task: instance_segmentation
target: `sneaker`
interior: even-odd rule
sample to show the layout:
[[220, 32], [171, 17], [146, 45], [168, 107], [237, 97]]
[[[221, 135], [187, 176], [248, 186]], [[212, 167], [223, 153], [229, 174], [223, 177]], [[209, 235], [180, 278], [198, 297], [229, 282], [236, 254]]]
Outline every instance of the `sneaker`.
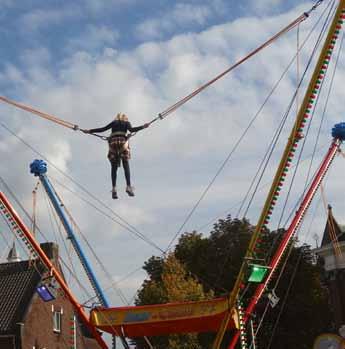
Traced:
[[113, 189], [112, 192], [112, 198], [114, 199], [118, 199], [117, 193], [116, 189]]
[[132, 197], [136, 196], [135, 195], [133, 189], [133, 187], [131, 186], [127, 186], [126, 189], [127, 194]]

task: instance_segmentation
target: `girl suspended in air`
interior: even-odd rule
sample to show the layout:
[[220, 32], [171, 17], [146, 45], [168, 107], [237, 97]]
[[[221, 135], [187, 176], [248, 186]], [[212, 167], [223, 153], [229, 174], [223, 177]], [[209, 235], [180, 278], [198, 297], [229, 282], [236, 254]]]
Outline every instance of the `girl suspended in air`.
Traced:
[[126, 115], [119, 113], [114, 120], [104, 127], [87, 130], [84, 130], [85, 133], [99, 133], [111, 129], [112, 132], [108, 140], [109, 147], [108, 158], [111, 164], [112, 193], [112, 199], [118, 199], [116, 187], [117, 173], [118, 166], [119, 168], [122, 160], [127, 187], [126, 191], [129, 196], [134, 196], [134, 191], [131, 185], [129, 161], [130, 157], [130, 151], [128, 141], [129, 132], [137, 132], [149, 126], [148, 122], [142, 126], [132, 127]]

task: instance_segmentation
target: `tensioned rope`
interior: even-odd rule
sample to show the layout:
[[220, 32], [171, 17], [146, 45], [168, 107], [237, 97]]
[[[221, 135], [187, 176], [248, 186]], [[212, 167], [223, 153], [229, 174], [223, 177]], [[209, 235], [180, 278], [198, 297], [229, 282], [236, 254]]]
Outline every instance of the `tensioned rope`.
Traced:
[[[289, 64], [291, 65], [293, 61]], [[302, 44], [302, 46], [303, 46], [303, 45]], [[272, 91], [272, 93], [273, 93], [273, 92]]]
[[[64, 205], [64, 209], [69, 219], [71, 224], [74, 228], [73, 230], [77, 233], [79, 233], [80, 236], [86, 244], [91, 252], [93, 256], [103, 271], [107, 278], [111, 281], [112, 277], [110, 273], [100, 259], [93, 248], [88, 240], [81, 230], [80, 228], [74, 219], [72, 215], [64, 204], [60, 196], [55, 192], [60, 202]], [[124, 304], [128, 305], [128, 301], [126, 297], [122, 291], [118, 288], [113, 287], [113, 289], [118, 295], [121, 300]]]
[[33, 235], [35, 235], [36, 227], [37, 206], [37, 193], [39, 186], [40, 182], [38, 181], [34, 188], [32, 192], [32, 204], [33, 208], [32, 215], [32, 227], [31, 227]]
[[[215, 175], [207, 186], [202, 193], [200, 197], [187, 216], [175, 235], [166, 248], [166, 252], [170, 249], [172, 245], [181, 232], [195, 211], [210, 189], [220, 174], [223, 170], [235, 151], [241, 143], [247, 133], [263, 109], [267, 102], [274, 92], [279, 85], [282, 79], [285, 75], [297, 57], [298, 52], [292, 59], [287, 67], [264, 101], [262, 105], [254, 116], [249, 123], [247, 127], [237, 141], [233, 148], [222, 163]], [[300, 48], [302, 49], [310, 37], [310, 36], [318, 24], [325, 12], [320, 16], [320, 17], [316, 24], [313, 27], [304, 41]], [[299, 84], [301, 84], [308, 68], [312, 60], [310, 59], [309, 63], [307, 67]], [[292, 104], [297, 94], [297, 90], [291, 102]], [[315, 48], [311, 57], [313, 57], [315, 53]], [[289, 110], [291, 109], [292, 105], [291, 103]], [[315, 45], [317, 46], [319, 42]], [[285, 119], [287, 116], [285, 114]]]
[[[62, 170], [41, 153], [12, 130], [7, 126], [4, 123], [0, 122], [0, 126], [1, 126], [37, 155], [43, 159], [48, 163], [55, 169], [79, 188], [86, 194], [94, 200], [100, 205], [106, 209], [113, 215], [120, 220], [120, 221], [108, 215], [115, 223], [127, 230], [150, 245], [154, 248], [161, 252], [164, 252], [160, 247], [142, 233], [135, 227], [117, 213], [110, 207], [103, 202], [96, 196], [89, 191], [72, 177]], [[94, 209], [98, 206], [94, 205]]]
[[154, 119], [150, 123], [150, 124], [160, 119], [164, 118], [180, 107], [192, 98], [197, 95], [205, 89], [223, 77], [243, 63], [262, 50], [268, 46], [284, 34], [285, 34], [309, 17], [310, 13], [314, 11], [325, 0], [318, 0], [315, 4], [309, 11], [305, 12], [284, 28], [260, 46], [252, 51], [247, 55], [243, 58], [217, 76], [198, 88], [193, 92], [171, 106], [162, 112]]
[[[204, 85], [182, 100], [166, 110], [162, 113], [160, 113], [159, 118], [165, 117], [170, 113], [186, 102], [207, 87], [228, 73], [236, 67], [268, 45], [279, 37], [286, 32], [290, 30], [307, 18], [311, 12], [317, 8], [324, 0], [317, 2], [310, 10], [299, 17], [289, 25], [282, 30], [269, 40], [258, 48], [250, 53], [249, 55], [231, 67], [221, 74]], [[59, 124], [75, 130], [79, 129], [78, 126], [57, 118], [57, 117], [44, 113], [30, 107], [28, 107], [0, 96], [0, 100], [13, 105], [17, 107], [31, 112], [46, 119], [50, 120]], [[154, 122], [155, 120], [151, 121]]]
[[[313, 111], [311, 115], [310, 123], [309, 124], [305, 135], [304, 136], [303, 143], [298, 157], [297, 164], [294, 171], [287, 195], [285, 199], [282, 211], [278, 224], [277, 230], [279, 229], [283, 218], [284, 212], [288, 202], [297, 173], [302, 155], [304, 149], [306, 144], [307, 138], [311, 128], [312, 122], [314, 119], [315, 113], [317, 109], [317, 105], [319, 104], [319, 100], [321, 95], [321, 93], [319, 93], [316, 99]], [[307, 185], [311, 169], [313, 163], [314, 157], [313, 156], [309, 168], [307, 177], [303, 194], [303, 196], [307, 189]], [[342, 42], [339, 48], [334, 74], [336, 70], [340, 52], [341, 52]], [[320, 83], [320, 92], [322, 91], [324, 85], [325, 79]], [[314, 149], [316, 149], [318, 143], [319, 135], [315, 142]], [[329, 90], [329, 94], [332, 89], [333, 83], [333, 78]], [[325, 73], [325, 78], [328, 73], [328, 68]], [[326, 99], [326, 109], [328, 102]], [[324, 118], [325, 114], [323, 114], [322, 119]], [[326, 31], [326, 24], [324, 29]], [[320, 35], [320, 41], [322, 38]], [[324, 31], [323, 35], [326, 33]], [[322, 126], [322, 120], [321, 123]], [[318, 130], [321, 131], [321, 129]]]
[[[16, 240], [21, 247], [24, 252], [27, 256], [29, 261], [31, 257], [31, 253], [22, 245], [24, 245], [22, 240], [18, 238], [17, 234], [14, 235], [14, 236]], [[44, 269], [40, 269], [36, 264], [37, 263], [32, 263], [31, 265], [34, 270], [35, 268], [35, 270], [42, 280], [43, 278], [44, 280], [44, 272], [48, 270], [46, 270], [45, 266]], [[70, 346], [65, 337], [62, 336], [62, 344], [64, 348], [68, 349], [71, 347]], [[2, 214], [0, 215], [12, 234], [13, 230], [11, 226], [5, 217]], [[43, 307], [44, 311], [47, 315], [49, 317], [50, 317], [50, 313], [47, 307]], [[22, 272], [24, 272], [25, 271], [23, 263], [19, 263], [19, 267]], [[5, 240], [6, 245], [10, 248], [10, 247], [7, 240], [4, 235], [2, 235]], [[1, 180], [2, 182], [5, 187], [8, 185], [6, 183], [2, 181], [2, 177]], [[81, 331], [78, 335], [79, 337], [80, 335]]]
[[[151, 120], [149, 123], [150, 124], [163, 119], [186, 103], [191, 99], [216, 82], [268, 46], [282, 36], [287, 33], [309, 17], [309, 15], [325, 0], [318, 0], [312, 7], [310, 10], [305, 12], [265, 42], [227, 69], [177, 102], [158, 114], [158, 116]], [[4, 96], [0, 96], [0, 101], [29, 112], [35, 115], [70, 129], [75, 130], [85, 131], [77, 125], [47, 113], [38, 110], [34, 108], [12, 100]], [[87, 133], [89, 134], [106, 140], [109, 138], [100, 135]]]
[[[213, 223], [218, 219], [222, 217], [233, 209], [239, 206], [236, 217], [239, 217], [241, 211], [260, 173], [265, 159], [265, 156], [260, 164], [256, 174], [253, 179], [249, 187], [245, 196], [242, 200], [238, 202], [229, 209], [219, 214], [214, 218], [209, 221], [198, 228], [197, 231], [201, 230]], [[320, 22], [324, 15], [330, 7], [331, 3], [329, 3], [314, 25], [301, 45], [296, 44], [299, 48], [299, 52], [303, 48], [309, 38], [314, 31], [317, 26]], [[297, 57], [298, 53], [292, 58], [287, 68], [288, 70]], [[334, 0], [333, 2], [332, 9], [334, 5]], [[284, 72], [281, 78], [286, 73]], [[249, 208], [247, 208], [246, 211], [247, 212]], [[266, 98], [269, 98], [270, 94], [269, 96]], [[264, 187], [260, 187], [260, 189]], [[319, 151], [320, 149], [316, 150]], [[242, 215], [245, 216], [246, 214]], [[328, 16], [329, 18], [329, 13]], [[296, 98], [297, 100], [297, 95]], [[303, 160], [304, 161], [307, 159]]]
[[[342, 54], [342, 49], [344, 42], [345, 35], [343, 34], [341, 42], [339, 48], [332, 76], [325, 103], [321, 118], [315, 143], [312, 156], [311, 163], [309, 167], [308, 172], [305, 183], [304, 190], [300, 198], [295, 207], [297, 210], [297, 206], [301, 200], [307, 189], [307, 187], [310, 176], [312, 165], [315, 155], [317, 146], [319, 142], [319, 139], [321, 134], [322, 126], [324, 122], [329, 103], [329, 101], [334, 84], [335, 75], [336, 73], [340, 57], [341, 52]], [[294, 213], [294, 210], [285, 222], [284, 227], [286, 227], [288, 223]]]
[[[211, 219], [201, 225], [196, 229], [194, 229], [198, 232], [201, 231], [207, 227], [214, 223], [219, 219], [223, 217], [233, 210], [243, 204], [243, 200], [241, 200], [236, 203], [228, 209], [223, 211], [215, 216]], [[318, 154], [323, 150], [330, 146], [328, 144], [321, 146], [318, 148], [316, 153]], [[267, 187], [267, 186], [271, 184], [270, 180], [258, 188], [258, 191], [260, 191]], [[312, 154], [309, 155], [301, 161], [304, 162], [311, 158]], [[294, 166], [291, 167], [294, 168]]]
[[[319, 35], [314, 46], [312, 53], [309, 58], [308, 62], [304, 71], [300, 79], [296, 88], [295, 94], [292, 99], [287, 111], [288, 114], [292, 107], [293, 102], [296, 100], [297, 101], [298, 94], [307, 72], [310, 66], [318, 48], [321, 42], [330, 19], [332, 11], [334, 7], [334, 0], [331, 7], [331, 2], [322, 14], [312, 30], [309, 35], [310, 36], [312, 32], [316, 27], [319, 23], [323, 16], [327, 11], [329, 6], [329, 10], [321, 30]], [[258, 187], [260, 181], [264, 171], [266, 170], [264, 168], [259, 179], [250, 199], [243, 216], [247, 216], [246, 215], [252, 203]], [[305, 40], [301, 47], [302, 48], [305, 44]], [[298, 51], [296, 56], [299, 54]]]
[[[312, 53], [310, 57], [305, 70], [302, 76], [293, 99], [290, 104], [289, 108], [291, 109], [293, 102], [297, 96], [298, 91], [302, 82], [303, 81], [307, 71], [311, 64], [313, 58], [321, 42], [326, 30], [330, 20], [334, 5], [334, 0], [332, 5], [329, 9], [328, 14], [325, 20], [322, 28], [320, 33], [318, 37]], [[295, 177], [300, 164], [301, 160], [302, 153], [311, 124], [309, 124], [307, 133], [303, 141], [303, 147], [299, 155], [298, 161], [294, 169], [294, 174], [292, 180], [290, 184], [288, 193], [287, 195], [279, 222], [277, 230], [279, 229], [280, 223], [284, 212], [291, 189], [294, 182]], [[255, 195], [257, 190], [257, 185], [251, 197], [248, 207], [248, 209], [251, 204], [253, 199], [253, 195]], [[271, 249], [266, 253], [266, 259], [270, 254], [275, 242], [272, 243]], [[247, 208], [245, 215], [248, 210]], [[313, 113], [314, 116], [315, 109]]]
[[[313, 226], [314, 226], [314, 222], [318, 212], [319, 207], [321, 202], [321, 198], [319, 198], [319, 199], [314, 208], [314, 209], [307, 232], [305, 238], [306, 241], [308, 237], [309, 236]], [[270, 305], [268, 301], [265, 307], [264, 313], [262, 314], [259, 325], [257, 327], [255, 335], [257, 335], [260, 330], [267, 313], [268, 309]], [[277, 288], [280, 281], [280, 278], [278, 278], [273, 289], [274, 290]], [[323, 182], [327, 182], [329, 176], [329, 172], [328, 172]], [[293, 215], [296, 211], [296, 206], [292, 211]], [[297, 233], [297, 237], [302, 228], [302, 225]], [[288, 263], [286, 259], [285, 264]], [[301, 223], [304, 224], [304, 221]], [[301, 253], [302, 251], [298, 252]]]
[[[30, 215], [29, 214], [20, 202], [19, 200], [2, 177], [0, 175], [0, 182], [5, 188], [25, 214], [27, 218], [28, 218], [30, 222], [32, 220]], [[82, 291], [83, 289], [85, 293], [89, 300], [90, 299], [92, 298], [89, 292], [85, 287], [80, 281], [78, 277], [67, 265], [60, 255], [59, 260], [65, 267], [69, 272], [71, 276], [72, 276], [79, 286]], [[124, 338], [119, 334], [119, 336], [126, 348], [128, 348], [128, 346]], [[38, 232], [43, 236], [46, 241], [48, 241], [46, 237], [41, 230], [37, 227]], [[109, 323], [109, 326], [116, 332], [115, 328]], [[18, 237], [16, 236], [17, 240], [19, 241]], [[35, 264], [34, 267], [36, 268]]]
[[[295, 266], [294, 265], [293, 273], [290, 279], [288, 288], [285, 291], [284, 299], [283, 304], [278, 314], [275, 324], [274, 330], [271, 334], [270, 342], [271, 341], [277, 328], [277, 325], [279, 322], [289, 294], [291, 288], [296, 276], [298, 266], [302, 256], [303, 252], [301, 248], [300, 248]], [[277, 288], [280, 281], [288, 260], [291, 254], [294, 245], [292, 242], [287, 255], [285, 258], [285, 261], [282, 267], [278, 277], [272, 290], [274, 292]], [[305, 238], [307, 240], [313, 226], [321, 199], [320, 198], [315, 207]], [[260, 322], [256, 330], [255, 337], [260, 330], [263, 323], [265, 317], [270, 306], [269, 300], [266, 304], [264, 311], [261, 317]], [[302, 227], [305, 221], [305, 216], [302, 223], [297, 232], [297, 238], [299, 233], [302, 229]], [[324, 181], [326, 182], [328, 178], [329, 174], [328, 172]], [[291, 211], [293, 215], [296, 211], [296, 207]], [[253, 347], [250, 345], [250, 349]]]
[[[315, 150], [318, 144], [319, 139], [321, 130], [328, 104], [334, 81], [335, 73], [336, 72], [342, 47], [344, 39], [344, 35], [343, 35], [341, 43], [336, 60], [334, 69], [325, 104], [316, 139], [311, 161], [308, 172], [304, 191], [302, 195], [303, 196], [306, 190], [306, 189], [310, 175], [311, 168], [315, 154]], [[334, 243], [335, 254], [337, 255], [339, 253], [339, 249], [335, 232], [335, 228], [328, 216], [328, 223], [330, 227], [330, 232], [331, 238]], [[284, 303], [276, 321], [274, 330], [272, 334], [271, 341], [272, 343], [272, 338], [276, 329], [277, 324], [279, 321], [284, 304], [286, 303], [287, 296], [295, 275], [298, 262], [297, 263], [287, 291], [284, 299]], [[272, 290], [275, 290], [279, 281], [284, 270], [288, 259], [291, 252], [291, 249], [281, 270], [275, 286]], [[321, 183], [321, 195], [326, 213], [327, 211], [327, 206], [323, 188]], [[315, 217], [316, 209], [308, 231], [307, 236], [308, 236], [311, 229], [312, 224]], [[289, 220], [292, 215], [296, 210], [296, 206], [292, 211], [292, 212], [288, 219]], [[267, 310], [268, 305], [267, 303], [265, 311], [264, 316]], [[299, 260], [301, 258], [302, 252], [300, 252]], [[262, 323], [263, 319], [259, 322]]]
[[[307, 66], [308, 69], [308, 67], [319, 43], [322, 36], [323, 30], [322, 30], [318, 40], [316, 44], [312, 55], [310, 58], [309, 63]], [[296, 172], [299, 166], [298, 166], [300, 163], [300, 159], [302, 154], [302, 150], [300, 153], [300, 158], [299, 156], [297, 167], [296, 165], [294, 177], [292, 181], [290, 186], [289, 193], [290, 193], [291, 188], [293, 181], [295, 177]], [[297, 97], [300, 84], [302, 83], [300, 81], [298, 87], [297, 85], [296, 93], [293, 99], [293, 100]], [[306, 136], [304, 139], [304, 145], [307, 137], [307, 135], [306, 134]], [[301, 79], [302, 81], [305, 74], [304, 72], [304, 74]], [[326, 24], [327, 22], [327, 18], [325, 23]], [[293, 104], [290, 104], [290, 108], [292, 105]], [[310, 129], [310, 124], [309, 127]], [[308, 130], [309, 132], [309, 129]], [[308, 132], [307, 133], [308, 135]], [[286, 206], [286, 203], [285, 204]], [[284, 207], [285, 209], [285, 206]]]
[[306, 19], [309, 16], [305, 13], [300, 16], [286, 27], [276, 34], [271, 38], [263, 44], [251, 52], [246, 56], [240, 60], [220, 74], [203, 85], [201, 86], [190, 94], [180, 100], [159, 114], [157, 118], [153, 119], [150, 124], [160, 119], [162, 119], [169, 115], [188, 101], [197, 95], [205, 89], [219, 80], [227, 74], [243, 63], [269, 45], [281, 36], [289, 31]]
[[[48, 195], [45, 190], [43, 190], [43, 194], [47, 207], [47, 211], [49, 216], [51, 227], [52, 230], [57, 244], [61, 247], [61, 245], [58, 240], [58, 235], [55, 233], [57, 231], [64, 247], [65, 253], [68, 259], [72, 269], [75, 275], [77, 275], [77, 273], [74, 264], [72, 260], [72, 255], [67, 246], [62, 229], [62, 224], [57, 215], [56, 211], [55, 211], [51, 202], [49, 199]], [[66, 239], [68, 240], [70, 249], [72, 245], [70, 240]], [[68, 284], [70, 285], [70, 280], [69, 278]], [[70, 278], [72, 277], [71, 273], [70, 275], [69, 274]], [[56, 225], [56, 231], [54, 230]], [[80, 286], [78, 282], [79, 288]]]
[[[33, 223], [32, 222], [32, 218], [28, 212], [21, 203], [18, 198], [11, 189], [4, 179], [0, 176], [0, 183], [14, 200], [23, 212], [27, 218], [29, 222]], [[36, 228], [39, 233], [43, 238], [46, 241], [48, 241], [48, 239], [46, 235], [42, 232], [38, 225], [37, 224]], [[86, 290], [84, 286], [81, 288], [87, 291], [85, 292], [88, 296], [89, 295], [91, 294]], [[16, 239], [19, 241], [20, 241], [17, 236], [16, 235]]]
[[0, 101], [1, 101], [8, 104], [18, 108], [29, 112], [45, 119], [51, 121], [60, 125], [74, 130], [78, 130], [79, 128], [78, 126], [55, 116], [38, 110], [31, 107], [17, 102], [3, 96], [0, 96]]

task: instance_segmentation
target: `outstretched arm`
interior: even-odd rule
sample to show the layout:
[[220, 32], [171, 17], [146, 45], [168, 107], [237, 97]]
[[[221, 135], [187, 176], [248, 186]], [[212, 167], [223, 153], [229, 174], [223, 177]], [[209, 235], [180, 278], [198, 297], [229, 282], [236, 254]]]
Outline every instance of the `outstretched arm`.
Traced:
[[144, 125], [135, 127], [132, 127], [130, 123], [129, 122], [129, 126], [128, 130], [133, 133], [136, 132], [137, 132], [145, 128], [149, 127], [149, 123], [145, 123]]
[[86, 130], [87, 132], [85, 133], [98, 133], [103, 132], [107, 130], [112, 128], [112, 123], [114, 122], [112, 122], [107, 125], [103, 127], [99, 128], [92, 129], [88, 130]]

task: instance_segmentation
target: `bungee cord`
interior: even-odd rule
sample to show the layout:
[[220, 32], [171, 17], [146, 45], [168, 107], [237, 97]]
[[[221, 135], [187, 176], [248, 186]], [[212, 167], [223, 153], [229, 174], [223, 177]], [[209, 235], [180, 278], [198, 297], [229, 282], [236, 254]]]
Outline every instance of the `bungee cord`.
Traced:
[[[159, 120], [162, 120], [182, 106], [194, 97], [213, 84], [258, 53], [297, 26], [298, 26], [309, 17], [311, 13], [317, 9], [322, 4], [324, 0], [318, 0], [312, 7], [294, 20], [289, 24], [274, 35], [261, 45], [253, 50], [251, 52], [221, 73], [192, 92], [163, 111], [159, 113], [157, 117], [148, 122], [148, 126]], [[4, 96], [0, 96], [0, 101], [7, 104], [28, 112], [52, 122], [75, 131], [79, 131], [99, 138], [103, 140], [108, 140], [109, 137], [104, 136], [93, 133], [88, 133], [87, 130], [80, 128], [78, 125], [62, 119], [54, 115], [46, 113], [27, 105], [10, 99]], [[130, 136], [133, 136], [137, 133], [134, 133]]]
[[93, 207], [99, 212], [106, 216], [114, 222], [125, 229], [129, 232], [141, 239], [154, 248], [161, 252], [164, 251], [160, 247], [148, 238], [142, 233], [139, 230], [102, 201], [72, 177], [62, 170], [46, 157], [26, 141], [7, 126], [4, 123], [0, 122], [0, 124], [3, 128], [17, 139], [27, 147], [34, 153], [43, 159], [62, 175], [68, 179], [73, 183], [87, 195], [94, 200], [101, 206], [105, 209], [109, 211], [111, 214], [106, 213], [97, 206], [90, 201], [83, 198], [82, 200], [88, 204]]
[[[313, 7], [310, 11], [305, 13], [265, 43], [238, 62], [219, 75], [202, 86], [170, 107], [165, 110], [161, 113], [159, 113], [157, 118], [153, 119], [149, 124], [151, 124], [158, 120], [163, 120], [167, 116], [172, 113], [208, 87], [220, 79], [238, 66], [243, 63], [257, 53], [277, 39], [282, 35], [287, 32], [299, 25], [303, 21], [308, 17], [310, 12], [320, 5], [324, 0], [319, 0]], [[60, 125], [73, 130], [84, 132], [85, 130], [79, 128], [79, 126], [68, 122], [51, 115], [44, 113], [32, 108], [10, 100], [4, 97], [0, 96], [0, 101], [10, 104], [16, 107], [27, 111]], [[108, 140], [108, 137], [92, 134], [92, 135], [104, 140]], [[171, 246], [176, 237], [175, 236], [173, 240], [169, 245], [166, 251], [161, 250], [164, 254]], [[184, 222], [180, 230], [183, 228], [186, 222]], [[190, 213], [193, 214], [194, 210]], [[191, 217], [187, 217], [187, 221], [188, 219]], [[211, 186], [213, 183], [211, 181]], [[203, 197], [202, 195], [201, 201]], [[200, 203], [199, 201], [197, 205]]]
[[318, 0], [310, 10], [305, 12], [280, 31], [273, 36], [261, 45], [255, 49], [224, 71], [191, 93], [163, 111], [164, 112], [159, 113], [157, 117], [150, 121], [149, 125], [150, 124], [163, 119], [194, 97], [207, 88], [219, 80], [252, 57], [271, 44], [279, 38], [297, 26], [302, 22], [308, 18], [310, 14], [320, 6], [324, 0]]
[[[69, 128], [71, 128], [75, 130], [78, 130], [79, 128], [77, 125], [69, 124], [74, 126]], [[201, 91], [200, 90], [200, 92], [201, 92]], [[46, 113], [46, 115], [47, 115], [47, 114]]]
[[[173, 243], [181, 233], [183, 229], [213, 185], [218, 177], [224, 169], [234, 153], [242, 142], [245, 136], [260, 114], [268, 101], [278, 87], [283, 78], [290, 68], [298, 56], [301, 49], [303, 48], [314, 31], [330, 5], [328, 5], [306, 37], [301, 46], [299, 51], [293, 57], [284, 71], [254, 116], [250, 121], [248, 125], [234, 146], [220, 166], [213, 178], [203, 191], [201, 195], [186, 217], [171, 241], [169, 243], [165, 251], [166, 252], [171, 248]], [[277, 142], [283, 126], [287, 118], [295, 100], [298, 94], [299, 89], [311, 64], [312, 60], [321, 41], [327, 22], [329, 21], [330, 13], [333, 7], [331, 7], [320, 34], [315, 44], [314, 48], [304, 72], [300, 80], [287, 110], [281, 122], [282, 124], [273, 138], [272, 143], [268, 148], [272, 150], [270, 154], [266, 160], [266, 167], [274, 149], [274, 147]], [[261, 176], [253, 193], [244, 215], [247, 213], [255, 195], [262, 178]], [[265, 167], [262, 172], [262, 176], [265, 169]], [[265, 162], [265, 157], [262, 162]], [[245, 195], [249, 195], [249, 192]]]
[[15, 101], [3, 96], [0, 96], [0, 101], [1, 101], [8, 104], [20, 109], [27, 111], [35, 115], [55, 123], [61, 126], [72, 129], [73, 130], [78, 130], [80, 126], [71, 123], [55, 116], [38, 110], [31, 107]]

